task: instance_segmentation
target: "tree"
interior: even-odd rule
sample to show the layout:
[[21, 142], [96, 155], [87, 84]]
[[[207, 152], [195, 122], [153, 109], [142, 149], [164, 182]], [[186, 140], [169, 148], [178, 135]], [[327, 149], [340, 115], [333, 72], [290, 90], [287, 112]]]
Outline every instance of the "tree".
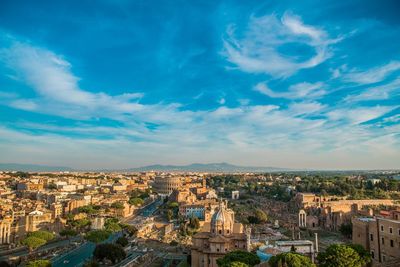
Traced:
[[104, 225], [105, 229], [111, 232], [118, 232], [122, 230], [122, 228], [119, 223], [119, 220], [116, 218], [110, 218], [108, 219], [107, 219]]
[[72, 229], [62, 229], [64, 230], [60, 231], [60, 236], [69, 237], [67, 238], [74, 236], [76, 236], [78, 234], [77, 231], [76, 231]]
[[130, 198], [128, 202], [130, 204], [136, 206], [140, 206], [144, 204], [144, 200], [142, 198], [136, 197], [134, 198]]
[[311, 260], [307, 257], [297, 253], [291, 252], [285, 252], [287, 253], [282, 253], [275, 256], [271, 257], [268, 263], [271, 267], [316, 267], [316, 265], [311, 262]]
[[124, 207], [123, 203], [119, 202], [115, 202], [111, 204], [111, 207], [115, 209], [124, 209]]
[[85, 205], [87, 206], [83, 206], [78, 208], [78, 212], [82, 213], [91, 214], [97, 214], [99, 211], [101, 207], [99, 206], [89, 205]]
[[31, 251], [47, 243], [47, 241], [43, 239], [32, 236], [29, 236], [23, 240], [22, 243], [22, 244], [27, 246], [29, 249]]
[[122, 247], [126, 247], [129, 243], [128, 239], [125, 237], [120, 237], [116, 240], [116, 244], [120, 245]]
[[258, 219], [259, 223], [265, 223], [267, 220], [267, 216], [265, 212], [260, 209], [256, 209], [255, 214], [256, 218]]
[[28, 232], [28, 237], [32, 236], [33, 237], [39, 238], [45, 240], [46, 242], [51, 240], [55, 238], [54, 234], [47, 231], [37, 231], [29, 233]]
[[358, 254], [360, 258], [360, 263], [363, 267], [372, 261], [372, 257], [369, 251], [368, 251], [362, 246], [358, 244], [349, 244], [347, 246], [355, 250]]
[[179, 207], [179, 204], [176, 202], [171, 202], [168, 204], [168, 208], [173, 209], [175, 209]]
[[104, 241], [108, 239], [111, 233], [109, 231], [105, 230], [92, 230], [86, 234], [85, 239], [91, 242], [95, 243], [99, 243]]
[[81, 218], [83, 219], [74, 220], [70, 221], [69, 225], [80, 231], [86, 229], [84, 228], [88, 228], [91, 224], [91, 222], [90, 220], [86, 218]]
[[230, 252], [223, 257], [224, 258], [217, 259], [217, 263], [219, 267], [229, 267], [234, 262], [240, 262], [245, 264], [251, 267], [261, 262], [257, 255], [246, 251], [241, 251], [237, 250], [239, 251], [234, 251]]
[[318, 260], [320, 264], [319, 267], [362, 267], [362, 261], [358, 253], [352, 248], [348, 246], [340, 244], [333, 244], [328, 247], [325, 252], [318, 254]]
[[127, 232], [130, 237], [131, 235], [131, 237], [136, 235], [138, 231], [136, 227], [132, 225], [126, 224], [121, 224], [121, 226], [123, 229], [123, 230]]
[[190, 218], [189, 226], [194, 229], [199, 229], [200, 227], [200, 223], [198, 218], [196, 217], [192, 217], [194, 218]]
[[168, 221], [171, 221], [173, 217], [173, 211], [170, 209], [168, 209], [167, 212], [166, 216], [167, 216]]
[[122, 247], [118, 245], [106, 243], [107, 244], [98, 244], [95, 249], [93, 253], [94, 257], [99, 260], [107, 259], [111, 261], [114, 264], [122, 260], [126, 257], [126, 254]]
[[229, 265], [229, 267], [248, 267], [250, 266], [246, 264], [241, 262], [235, 261], [236, 262], [231, 262]]
[[29, 267], [51, 267], [52, 265], [50, 261], [51, 260], [33, 260], [35, 261], [30, 261], [24, 266]]

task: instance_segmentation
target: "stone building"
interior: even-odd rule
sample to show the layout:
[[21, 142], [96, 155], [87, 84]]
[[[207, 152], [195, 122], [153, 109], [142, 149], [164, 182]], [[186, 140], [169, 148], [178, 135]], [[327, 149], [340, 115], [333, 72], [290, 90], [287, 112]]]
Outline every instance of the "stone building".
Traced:
[[354, 200], [350, 200], [342, 198], [338, 198], [335, 196], [320, 196], [310, 193], [299, 193], [295, 196], [294, 201], [296, 206], [299, 210], [298, 217], [298, 227], [316, 228], [318, 227], [334, 231], [338, 231], [342, 224], [350, 224], [352, 217], [362, 214], [366, 208], [375, 207], [382, 205], [385, 206], [394, 206], [396, 205], [394, 201], [389, 199], [376, 199]]
[[245, 229], [241, 223], [235, 223], [234, 218], [234, 212], [226, 207], [224, 202], [220, 201], [218, 210], [213, 215], [210, 222], [204, 224], [200, 232], [195, 234], [192, 239], [193, 244], [191, 252], [191, 267], [217, 267], [216, 259], [223, 257], [226, 254], [235, 250], [243, 250], [248, 251], [250, 247], [250, 229]]
[[353, 218], [352, 222], [353, 226], [352, 241], [355, 244], [360, 244], [371, 253], [374, 265], [378, 263], [383, 263], [395, 260], [400, 258], [400, 220], [393, 218], [377, 217], [365, 217]]

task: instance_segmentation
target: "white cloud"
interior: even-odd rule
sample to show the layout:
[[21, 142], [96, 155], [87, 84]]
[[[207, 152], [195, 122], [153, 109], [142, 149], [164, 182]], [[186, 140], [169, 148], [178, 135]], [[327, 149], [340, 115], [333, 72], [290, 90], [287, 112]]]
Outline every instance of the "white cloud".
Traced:
[[[79, 87], [79, 78], [72, 73], [71, 64], [60, 56], [41, 48], [20, 43], [10, 48], [1, 50], [0, 57], [17, 73], [19, 80], [30, 85], [38, 96], [26, 100], [16, 95], [8, 95], [2, 103], [16, 108], [75, 119], [75, 123], [70, 126], [53, 125], [49, 123], [43, 124], [16, 123], [0, 126], [0, 161], [11, 161], [65, 165], [77, 167], [96, 168], [128, 167], [156, 163], [168, 163], [183, 164], [195, 161], [207, 162], [218, 161], [227, 161], [238, 164], [269, 165], [292, 167], [341, 167], [343, 155], [355, 149], [360, 149], [359, 155], [364, 155], [376, 149], [377, 143], [371, 141], [380, 136], [386, 136], [393, 146], [397, 139], [391, 135], [400, 129], [391, 127], [373, 128], [362, 123], [382, 116], [396, 107], [377, 106], [370, 108], [330, 107], [315, 101], [326, 92], [322, 83], [301, 83], [291, 86], [284, 92], [276, 92], [270, 89], [263, 82], [254, 89], [273, 97], [293, 99], [287, 108], [276, 105], [268, 104], [250, 106], [246, 99], [237, 107], [221, 106], [215, 109], [197, 111], [183, 110], [181, 104], [162, 104], [148, 105], [139, 103], [141, 93], [129, 93], [116, 96], [86, 91]], [[302, 27], [297, 28], [289, 23], [291, 31], [295, 31], [299, 34], [309, 36], [318, 41], [325, 37], [311, 28], [309, 33]], [[119, 126], [99, 126], [94, 122], [96, 118], [111, 118], [120, 122]], [[399, 152], [394, 150], [395, 146], [381, 148], [381, 155], [397, 156]], [[157, 125], [152, 130], [147, 127], [148, 123]], [[366, 158], [363, 166], [372, 166]], [[37, 129], [41, 129], [41, 133], [29, 134]], [[17, 127], [25, 131], [12, 130]], [[338, 159], [333, 164], [330, 159]]]
[[376, 86], [367, 88], [362, 90], [359, 93], [346, 96], [345, 99], [346, 102], [369, 101], [372, 100], [384, 100], [396, 95], [400, 95], [400, 78], [398, 78], [384, 85]]
[[341, 120], [349, 122], [353, 124], [358, 124], [372, 120], [380, 117], [393, 110], [397, 108], [397, 106], [374, 106], [372, 107], [361, 107], [339, 108], [334, 110], [327, 113], [327, 115], [330, 120], [337, 121]]
[[[75, 110], [71, 112], [71, 116], [76, 116], [79, 112], [88, 116], [97, 116], [99, 111], [104, 114], [110, 113], [111, 116], [123, 113], [131, 113], [141, 109], [140, 105], [132, 101], [144, 96], [140, 93], [128, 93], [121, 95], [113, 96], [103, 93], [92, 93], [81, 89], [78, 84], [79, 78], [71, 74], [70, 63], [64, 60], [61, 56], [57, 55], [50, 51], [23, 43], [16, 42], [11, 47], [0, 50], [0, 60], [4, 62], [8, 67], [15, 71], [21, 81], [22, 80], [38, 93], [41, 98], [29, 99], [19, 99], [10, 103], [11, 106], [29, 110], [35, 110], [47, 112], [51, 110], [67, 115], [69, 107], [66, 105], [74, 105], [79, 111]], [[62, 104], [65, 106], [58, 106]]]
[[296, 84], [290, 86], [288, 91], [274, 91], [269, 88], [266, 83], [258, 83], [254, 88], [254, 90], [259, 92], [272, 98], [300, 99], [314, 99], [322, 96], [326, 94], [326, 92], [323, 88], [324, 84], [322, 82], [312, 83], [303, 82]]
[[[252, 16], [249, 21], [248, 28], [243, 38], [236, 37], [236, 33], [233, 26], [228, 27], [227, 33], [227, 37], [224, 41], [224, 53], [228, 61], [234, 64], [244, 72], [266, 73], [276, 77], [286, 77], [291, 75], [301, 69], [316, 67], [332, 55], [330, 45], [340, 40], [329, 39], [328, 34], [321, 29], [303, 23], [300, 17], [286, 13], [280, 21], [275, 15], [270, 15], [259, 17]], [[314, 49], [314, 54], [307, 59], [303, 60], [298, 60], [288, 55], [278, 52], [278, 48], [282, 45], [296, 43], [308, 45]]]
[[355, 83], [360, 84], [368, 84], [380, 82], [382, 81], [388, 76], [394, 72], [400, 70], [400, 62], [398, 61], [392, 61], [382, 66], [376, 67], [363, 71], [358, 70], [354, 69], [343, 75], [343, 80], [347, 82]]

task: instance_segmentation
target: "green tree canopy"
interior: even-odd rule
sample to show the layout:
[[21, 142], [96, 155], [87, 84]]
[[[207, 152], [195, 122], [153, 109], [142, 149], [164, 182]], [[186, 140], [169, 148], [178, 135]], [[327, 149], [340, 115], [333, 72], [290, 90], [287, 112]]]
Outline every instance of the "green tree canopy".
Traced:
[[54, 234], [47, 231], [45, 231], [39, 230], [41, 231], [37, 231], [29, 233], [28, 232], [28, 236], [30, 236], [42, 239], [46, 241], [46, 242], [51, 240], [55, 238]]
[[256, 209], [255, 213], [255, 217], [257, 218], [260, 223], [265, 223], [267, 220], [267, 214], [263, 211], [260, 209]]
[[171, 202], [168, 204], [168, 208], [174, 209], [179, 207], [179, 204], [176, 202]]
[[363, 266], [371, 262], [372, 261], [372, 257], [369, 251], [368, 251], [362, 246], [358, 244], [349, 244], [347, 246], [355, 250], [358, 254], [360, 258], [360, 262], [362, 266]]
[[118, 232], [122, 230], [122, 228], [120, 224], [119, 225], [119, 220], [116, 218], [110, 218], [108, 219], [107, 219], [104, 225], [104, 228], [109, 231], [112, 232]]
[[352, 248], [346, 245], [338, 244], [333, 244], [328, 247], [325, 252], [319, 253], [318, 257], [319, 265], [321, 267], [360, 267], [364, 266], [361, 263], [362, 261], [358, 253]]
[[144, 204], [144, 200], [143, 199], [138, 197], [133, 197], [135, 198], [130, 198], [128, 202], [130, 204], [136, 206], [140, 206]]
[[198, 218], [196, 217], [192, 217], [194, 218], [190, 218], [189, 226], [194, 229], [199, 229], [200, 227], [200, 222]]
[[25, 266], [28, 267], [51, 267], [52, 265], [50, 261], [51, 260], [33, 260], [35, 261], [31, 261], [27, 262]]
[[316, 267], [316, 265], [311, 262], [310, 258], [307, 257], [297, 253], [291, 252], [285, 252], [287, 253], [282, 253], [275, 256], [271, 257], [268, 263], [271, 267], [279, 267], [283, 266], [288, 267]]
[[82, 213], [91, 214], [97, 214], [99, 211], [101, 207], [100, 206], [88, 205], [87, 206], [83, 206], [78, 208], [78, 211]]
[[75, 236], [78, 234], [77, 231], [76, 231], [72, 229], [62, 229], [64, 230], [60, 231], [60, 236], [70, 237]]
[[224, 258], [217, 259], [217, 263], [219, 267], [229, 267], [234, 262], [240, 262], [246, 264], [251, 267], [261, 262], [260, 261], [260, 260], [256, 254], [245, 251], [243, 251], [237, 250], [239, 251], [234, 251], [230, 252], [223, 257]]
[[30, 249], [28, 250], [33, 250], [47, 243], [47, 241], [43, 239], [35, 237], [36, 236], [29, 236], [23, 240], [22, 243], [24, 245], [25, 245]]
[[248, 267], [250, 266], [242, 262], [234, 261], [236, 262], [231, 262], [229, 265], [229, 267]]
[[107, 243], [105, 244], [98, 244], [95, 249], [93, 253], [94, 257], [99, 260], [107, 259], [114, 263], [118, 262], [122, 260], [126, 257], [126, 254], [122, 247], [118, 245], [114, 244]]
[[120, 245], [122, 247], [126, 247], [129, 243], [128, 239], [125, 237], [120, 237], [116, 240], [116, 244]]
[[111, 204], [111, 207], [115, 209], [124, 209], [124, 207], [123, 203], [119, 202], [115, 202]]
[[136, 227], [132, 225], [126, 224], [120, 224], [124, 231], [128, 233], [129, 236], [134, 236], [136, 235], [138, 231]]
[[108, 239], [111, 233], [110, 231], [104, 230], [92, 230], [86, 234], [85, 239], [91, 242], [95, 243], [99, 243], [104, 241]]

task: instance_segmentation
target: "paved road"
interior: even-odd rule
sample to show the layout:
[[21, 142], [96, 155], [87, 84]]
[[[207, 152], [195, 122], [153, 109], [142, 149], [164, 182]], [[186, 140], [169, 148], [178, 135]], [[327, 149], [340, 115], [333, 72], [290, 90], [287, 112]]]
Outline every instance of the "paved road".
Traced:
[[[41, 252], [59, 247], [63, 247], [67, 245], [71, 242], [77, 241], [81, 238], [77, 237], [74, 237], [76, 238], [71, 238], [71, 240], [61, 240], [49, 243], [37, 249], [35, 252]], [[27, 248], [20, 248], [22, 249], [17, 249], [10, 252], [11, 253], [3, 252], [2, 252], [0, 256], [0, 260], [6, 259], [6, 258], [10, 257], [25, 256], [29, 254], [29, 252]]]
[[[91, 259], [92, 257], [93, 252], [96, 246], [94, 243], [90, 242], [85, 242], [80, 246], [73, 250], [61, 255], [58, 257], [52, 259], [52, 266], [55, 267], [68, 267], [72, 266], [77, 267], [82, 266], [85, 262], [86, 261]], [[116, 239], [122, 235], [122, 233], [115, 233], [107, 239], [104, 243], [110, 243], [115, 242]]]
[[132, 253], [128, 254], [127, 258], [126, 258], [122, 261], [116, 265], [114, 266], [119, 267], [123, 267], [127, 266], [132, 262], [136, 260], [138, 258], [144, 254], [145, 253], [139, 252], [130, 252]]

